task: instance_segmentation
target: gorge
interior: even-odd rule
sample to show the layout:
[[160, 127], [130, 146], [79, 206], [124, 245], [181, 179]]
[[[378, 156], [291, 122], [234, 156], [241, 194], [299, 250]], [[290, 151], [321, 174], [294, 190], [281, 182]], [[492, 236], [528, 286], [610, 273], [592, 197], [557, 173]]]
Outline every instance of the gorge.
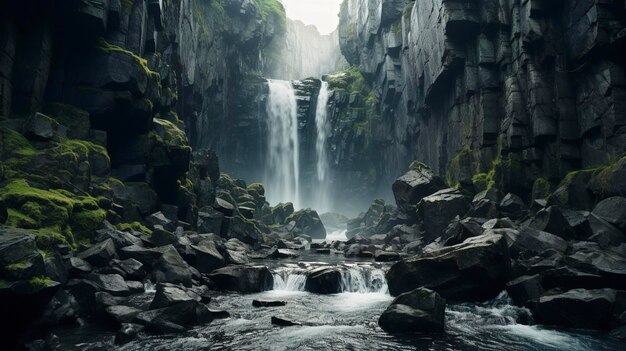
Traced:
[[3, 350], [566, 350], [622, 350], [626, 340], [626, 2], [619, 0], [325, 0], [310, 6], [313, 0], [24, 0], [0, 2], [0, 313]]

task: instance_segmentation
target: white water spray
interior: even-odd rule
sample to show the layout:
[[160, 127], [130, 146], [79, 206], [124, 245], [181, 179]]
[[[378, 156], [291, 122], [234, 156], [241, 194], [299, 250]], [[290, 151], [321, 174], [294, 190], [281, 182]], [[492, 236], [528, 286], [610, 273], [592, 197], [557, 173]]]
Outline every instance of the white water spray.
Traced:
[[328, 159], [326, 145], [329, 132], [328, 113], [327, 107], [329, 98], [328, 82], [322, 81], [316, 108], [316, 118], [315, 116], [317, 134], [316, 143], [316, 157], [317, 155], [316, 171], [318, 186], [318, 190], [316, 193], [316, 198], [315, 209], [320, 213], [328, 212], [330, 210], [329, 205], [329, 191], [330, 191], [328, 175]]
[[291, 83], [287, 81], [268, 80], [269, 98], [267, 106], [268, 124], [268, 162], [266, 167], [265, 178], [266, 192], [269, 202], [274, 205], [280, 202], [292, 202], [295, 208], [299, 210], [299, 145], [298, 134], [297, 105], [295, 93]]

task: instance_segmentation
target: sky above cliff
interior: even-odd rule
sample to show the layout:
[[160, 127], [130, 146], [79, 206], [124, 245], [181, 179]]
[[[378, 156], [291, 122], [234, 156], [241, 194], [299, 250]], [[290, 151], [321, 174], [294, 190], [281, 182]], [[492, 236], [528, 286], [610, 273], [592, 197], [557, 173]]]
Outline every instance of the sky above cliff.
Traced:
[[341, 2], [344, 0], [281, 0], [285, 7], [286, 11], [287, 17], [295, 20], [299, 20], [308, 25], [315, 25], [321, 34], [328, 34], [336, 29], [339, 21], [338, 15]]

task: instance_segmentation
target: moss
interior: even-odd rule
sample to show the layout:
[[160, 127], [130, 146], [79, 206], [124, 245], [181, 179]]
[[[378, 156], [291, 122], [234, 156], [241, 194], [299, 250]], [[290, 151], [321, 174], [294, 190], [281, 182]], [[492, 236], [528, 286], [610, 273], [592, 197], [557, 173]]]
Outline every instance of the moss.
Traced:
[[152, 234], [152, 230], [151, 230], [142, 224], [138, 222], [134, 221], [136, 222], [126, 223], [121, 223], [116, 225], [116, 229], [123, 231], [128, 231], [141, 232], [147, 235], [151, 235]]
[[20, 261], [22, 262], [18, 262], [10, 264], [4, 267], [5, 270], [8, 271], [19, 271], [28, 268], [30, 262], [28, 261]]
[[44, 288], [54, 284], [53, 280], [47, 277], [46, 277], [38, 276], [40, 277], [35, 277], [30, 280], [30, 285], [36, 288]]
[[286, 27], [286, 14], [285, 10], [282, 5], [278, 0], [255, 0], [255, 2], [260, 11], [261, 16], [263, 21], [267, 21], [271, 19], [278, 22], [279, 29], [280, 32], [284, 32]]
[[173, 123], [167, 120], [158, 118], [154, 118], [154, 122], [158, 124], [162, 128], [159, 134], [154, 134], [155, 137], [157, 137], [157, 141], [167, 144], [169, 146], [173, 146], [188, 147], [188, 140], [186, 134], [181, 130]]
[[96, 49], [100, 50], [104, 52], [114, 52], [121, 53], [128, 56], [132, 57], [135, 61], [145, 72], [149, 77], [156, 77], [160, 78], [160, 75], [156, 72], [152, 71], [149, 67], [146, 59], [139, 56], [130, 51], [115, 45], [109, 43], [103, 38], [99, 38], [97, 46], [96, 44]]
[[0, 190], [0, 194], [5, 200], [9, 208], [9, 217], [7, 223], [13, 226], [29, 229], [33, 229], [41, 247], [49, 247], [55, 244], [66, 244], [75, 245], [74, 232], [81, 234], [86, 233], [99, 227], [104, 220], [103, 211], [98, 207], [96, 199], [86, 196], [79, 196], [62, 189], [55, 189], [45, 190], [32, 186], [24, 179], [15, 179], [8, 183]]
[[132, 8], [134, 1], [135, 0], [120, 0], [122, 1], [122, 5], [126, 10], [130, 10]]

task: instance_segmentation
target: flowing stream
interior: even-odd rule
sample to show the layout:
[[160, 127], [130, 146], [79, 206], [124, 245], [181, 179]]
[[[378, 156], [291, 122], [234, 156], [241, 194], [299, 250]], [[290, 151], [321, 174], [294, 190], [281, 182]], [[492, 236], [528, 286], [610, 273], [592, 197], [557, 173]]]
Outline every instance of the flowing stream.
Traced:
[[[448, 304], [446, 311], [446, 332], [442, 335], [389, 335], [378, 327], [377, 320], [393, 299], [388, 292], [384, 274], [390, 265], [360, 260], [352, 260], [339, 255], [320, 255], [304, 251], [298, 259], [261, 262], [271, 267], [274, 277], [274, 290], [250, 294], [216, 292], [208, 306], [213, 309], [227, 310], [231, 316], [193, 329], [182, 335], [146, 335], [121, 347], [113, 347], [113, 334], [87, 328], [71, 329], [66, 336], [59, 332], [65, 350], [203, 350], [270, 350], [274, 351], [311, 350], [475, 350], [515, 351], [538, 350], [555, 351], [560, 350], [577, 351], [622, 350], [623, 344], [602, 334], [580, 331], [552, 329], [531, 325], [532, 317], [526, 309], [513, 306], [505, 292], [494, 300], [480, 304]], [[330, 295], [313, 294], [305, 291], [306, 273], [312, 269], [328, 265], [340, 267], [343, 273], [341, 285], [343, 292]], [[286, 306], [267, 308], [252, 308], [252, 300], [285, 301]], [[274, 316], [300, 323], [300, 326], [280, 327], [272, 325], [270, 319]], [[143, 303], [148, 305], [154, 295], [153, 291], [142, 295]]]
[[296, 96], [291, 82], [278, 80], [268, 80], [269, 92], [269, 97], [267, 105], [268, 125], [268, 161], [266, 165], [264, 183], [267, 189], [266, 194], [270, 203], [274, 205], [280, 202], [293, 202], [295, 208], [300, 208], [299, 203], [300, 198], [299, 191], [299, 146]]

